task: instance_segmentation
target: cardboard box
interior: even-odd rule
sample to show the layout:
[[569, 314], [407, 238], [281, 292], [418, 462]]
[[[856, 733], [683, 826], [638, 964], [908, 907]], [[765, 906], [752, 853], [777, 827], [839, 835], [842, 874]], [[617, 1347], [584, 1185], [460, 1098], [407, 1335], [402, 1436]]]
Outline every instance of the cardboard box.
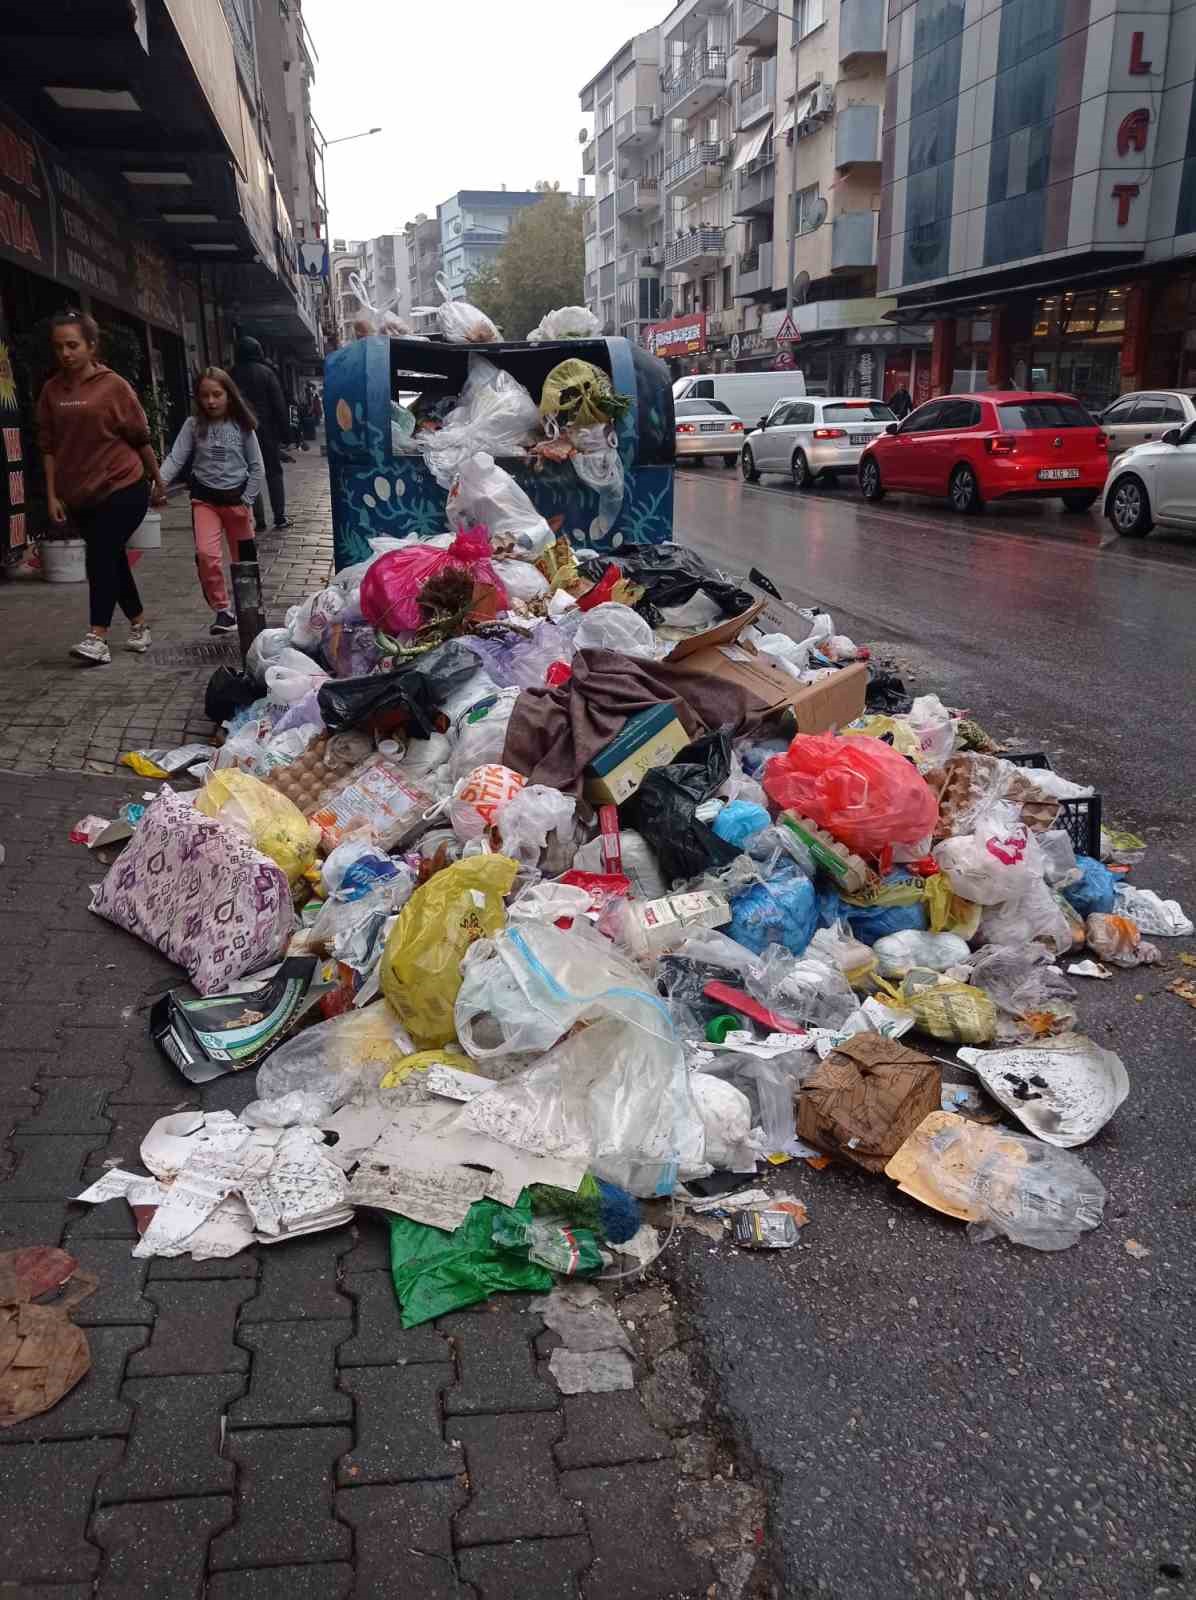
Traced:
[[867, 663], [855, 663], [837, 670], [833, 675], [809, 685], [799, 684], [794, 677], [739, 636], [766, 611], [763, 599], [744, 612], [675, 645], [666, 660], [700, 670], [743, 687], [773, 710], [791, 709], [797, 733], [818, 733], [842, 726], [864, 713], [868, 674]]
[[634, 794], [650, 769], [667, 764], [691, 741], [670, 703], [663, 703], [644, 710], [629, 718], [622, 731], [586, 768], [584, 792], [586, 798], [592, 805], [619, 804]]

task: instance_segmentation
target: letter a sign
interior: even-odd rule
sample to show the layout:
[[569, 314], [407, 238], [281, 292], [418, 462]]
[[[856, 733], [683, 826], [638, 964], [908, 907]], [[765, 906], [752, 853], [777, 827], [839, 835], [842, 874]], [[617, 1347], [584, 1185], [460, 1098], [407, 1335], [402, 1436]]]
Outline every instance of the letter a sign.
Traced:
[[787, 314], [775, 337], [777, 344], [800, 342], [801, 336], [791, 317]]

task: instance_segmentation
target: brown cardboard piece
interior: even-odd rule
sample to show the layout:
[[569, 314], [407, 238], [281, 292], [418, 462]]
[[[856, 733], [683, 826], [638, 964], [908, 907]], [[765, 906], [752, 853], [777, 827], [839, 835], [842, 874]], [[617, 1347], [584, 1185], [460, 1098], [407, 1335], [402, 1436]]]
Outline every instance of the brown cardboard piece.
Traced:
[[802, 1084], [797, 1093], [797, 1138], [827, 1152], [852, 1161], [873, 1172], [882, 1172], [887, 1162], [924, 1119], [941, 1105], [941, 1070], [931, 1058], [875, 1033], [860, 1033], [842, 1042]]
[[864, 713], [868, 671], [866, 663], [854, 663], [813, 684], [801, 685], [786, 671], [739, 636], [765, 612], [766, 601], [760, 600], [746, 611], [676, 644], [665, 660], [686, 665], [741, 686], [775, 711], [791, 708], [798, 733], [818, 733], [841, 727]]

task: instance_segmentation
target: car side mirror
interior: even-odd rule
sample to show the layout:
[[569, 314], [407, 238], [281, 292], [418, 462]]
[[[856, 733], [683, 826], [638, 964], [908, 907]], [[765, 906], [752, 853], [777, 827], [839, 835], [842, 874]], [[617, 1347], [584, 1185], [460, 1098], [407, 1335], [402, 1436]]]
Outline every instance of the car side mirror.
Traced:
[[885, 426], [884, 432], [888, 435], [896, 435], [900, 430], [900, 424], [896, 422], [893, 422]]
[[768, 419], [767, 415], [763, 415], [758, 419], [757, 428], [761, 431], [766, 430], [768, 425]]
[[1178, 427], [1173, 427], [1166, 430], [1161, 436], [1161, 442], [1174, 446], [1179, 446], [1182, 436], [1182, 429]]

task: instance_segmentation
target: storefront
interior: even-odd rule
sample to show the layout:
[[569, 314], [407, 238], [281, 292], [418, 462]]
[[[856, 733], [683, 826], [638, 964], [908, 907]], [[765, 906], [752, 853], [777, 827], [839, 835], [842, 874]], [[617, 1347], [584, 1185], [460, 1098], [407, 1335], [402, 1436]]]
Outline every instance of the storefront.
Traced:
[[[795, 307], [797, 341], [777, 340], [776, 334], [783, 331], [785, 312], [766, 312], [758, 330], [737, 334], [731, 344], [737, 370], [801, 370], [810, 394], [885, 398], [901, 387], [907, 388], [916, 401], [929, 397], [931, 325], [878, 322], [836, 327], [819, 327], [817, 322], [829, 320], [823, 305]], [[878, 301], [831, 302], [840, 316], [839, 306], [876, 308]], [[801, 321], [813, 323], [813, 330], [802, 330]]]

